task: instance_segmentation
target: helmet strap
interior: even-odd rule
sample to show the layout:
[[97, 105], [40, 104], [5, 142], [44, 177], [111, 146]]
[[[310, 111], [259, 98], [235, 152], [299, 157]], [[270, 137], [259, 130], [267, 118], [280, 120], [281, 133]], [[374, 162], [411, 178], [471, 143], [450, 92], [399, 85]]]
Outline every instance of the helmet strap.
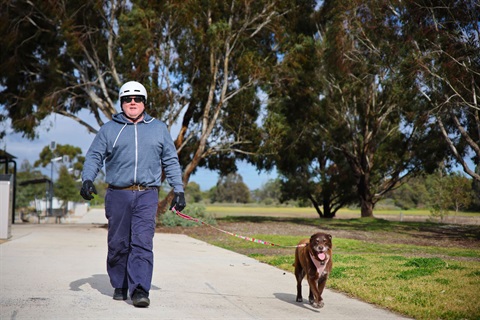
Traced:
[[140, 119], [145, 113], [145, 109], [140, 115], [135, 118], [130, 117], [124, 112], [123, 111], [123, 115], [128, 119], [135, 123], [138, 119]]

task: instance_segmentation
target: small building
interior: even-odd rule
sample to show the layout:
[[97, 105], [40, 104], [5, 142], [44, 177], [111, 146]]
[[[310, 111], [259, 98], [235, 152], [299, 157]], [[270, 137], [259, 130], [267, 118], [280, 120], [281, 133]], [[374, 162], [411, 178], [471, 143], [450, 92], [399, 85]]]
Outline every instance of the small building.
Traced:
[[9, 174], [13, 175], [13, 188], [12, 211], [12, 223], [15, 223], [15, 216], [16, 196], [16, 184], [17, 178], [16, 180], [17, 172], [17, 164], [15, 160], [13, 160], [17, 158], [3, 150], [0, 150], [0, 165], [4, 164], [3, 165], [4, 170], [3, 170], [5, 175]]

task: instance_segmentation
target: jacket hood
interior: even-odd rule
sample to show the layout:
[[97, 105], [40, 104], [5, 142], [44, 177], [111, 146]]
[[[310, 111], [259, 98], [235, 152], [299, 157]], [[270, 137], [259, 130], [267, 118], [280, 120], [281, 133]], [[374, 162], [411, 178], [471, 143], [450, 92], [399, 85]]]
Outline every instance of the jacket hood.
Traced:
[[[128, 120], [123, 112], [121, 112], [114, 115], [113, 114], [112, 120], [119, 123], [124, 124], [133, 124], [132, 122]], [[144, 117], [142, 121], [140, 122], [144, 122], [148, 123], [152, 121], [153, 119], [152, 117], [145, 112], [144, 113]]]

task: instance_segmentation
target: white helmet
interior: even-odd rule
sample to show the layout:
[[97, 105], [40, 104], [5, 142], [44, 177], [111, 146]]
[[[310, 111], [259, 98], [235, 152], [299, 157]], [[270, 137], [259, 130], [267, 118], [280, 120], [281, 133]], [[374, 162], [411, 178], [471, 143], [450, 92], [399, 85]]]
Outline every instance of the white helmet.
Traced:
[[119, 94], [119, 98], [120, 98], [124, 96], [138, 95], [146, 97], [145, 98], [145, 102], [147, 99], [147, 92], [145, 88], [141, 83], [134, 81], [130, 81], [126, 83], [120, 88]]

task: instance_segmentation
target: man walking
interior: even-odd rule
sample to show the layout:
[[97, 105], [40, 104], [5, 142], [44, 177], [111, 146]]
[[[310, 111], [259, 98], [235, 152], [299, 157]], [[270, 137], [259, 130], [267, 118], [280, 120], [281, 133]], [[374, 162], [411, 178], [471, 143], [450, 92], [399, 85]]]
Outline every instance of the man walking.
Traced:
[[182, 173], [175, 146], [165, 123], [149, 116], [145, 111], [147, 96], [146, 88], [139, 82], [129, 81], [122, 86], [119, 93], [122, 112], [114, 115], [112, 120], [101, 127], [87, 152], [82, 175], [83, 184], [80, 193], [85, 200], [93, 199], [92, 193], [97, 194], [93, 182], [105, 162], [107, 188], [105, 199], [105, 208], [108, 221], [108, 244], [107, 271], [114, 290], [113, 299], [118, 300], [126, 300], [129, 292], [135, 307], [148, 307], [150, 303], [149, 296], [153, 271], [153, 239], [155, 231], [155, 222], [158, 200], [158, 189], [161, 184], [162, 169], [175, 195], [170, 207], [182, 212], [186, 205], [182, 180]]

